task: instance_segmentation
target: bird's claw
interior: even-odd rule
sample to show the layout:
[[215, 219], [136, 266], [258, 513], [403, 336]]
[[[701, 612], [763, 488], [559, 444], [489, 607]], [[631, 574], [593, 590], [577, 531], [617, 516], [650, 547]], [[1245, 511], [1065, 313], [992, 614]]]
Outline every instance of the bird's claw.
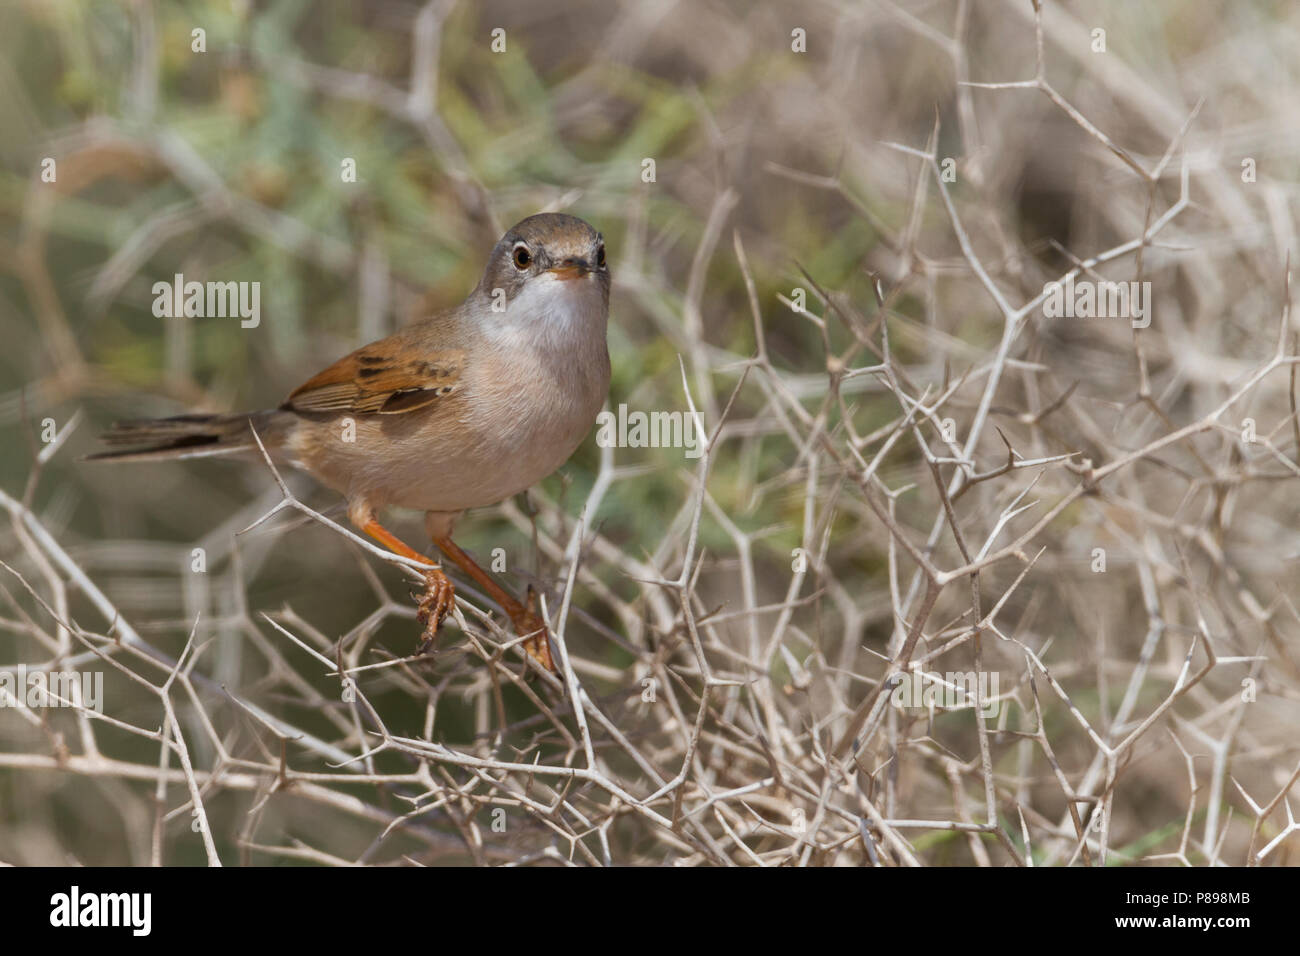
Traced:
[[543, 667], [553, 673], [559, 673], [552, 654], [549, 633], [545, 623], [537, 611], [537, 593], [531, 585], [527, 589], [525, 604], [519, 612], [512, 615], [512, 624], [516, 634], [525, 639], [523, 645], [526, 652]]
[[418, 605], [417, 620], [424, 625], [423, 639], [420, 648], [421, 652], [432, 646], [437, 632], [446, 616], [454, 606], [454, 587], [451, 581], [439, 568], [433, 567], [426, 571], [426, 590]]

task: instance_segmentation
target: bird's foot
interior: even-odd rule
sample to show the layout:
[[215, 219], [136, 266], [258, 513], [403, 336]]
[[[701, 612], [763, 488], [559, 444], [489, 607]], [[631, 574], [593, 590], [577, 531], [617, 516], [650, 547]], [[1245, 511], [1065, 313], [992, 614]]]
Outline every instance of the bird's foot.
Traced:
[[450, 579], [437, 567], [429, 567], [425, 573], [426, 590], [418, 605], [417, 619], [424, 627], [420, 649], [421, 653], [432, 647], [438, 630], [444, 619], [454, 606], [454, 587]]
[[511, 614], [512, 624], [516, 634], [525, 639], [523, 645], [526, 652], [543, 667], [553, 673], [558, 673], [551, 650], [549, 633], [545, 623], [537, 610], [537, 593], [531, 585], [527, 589], [525, 604]]

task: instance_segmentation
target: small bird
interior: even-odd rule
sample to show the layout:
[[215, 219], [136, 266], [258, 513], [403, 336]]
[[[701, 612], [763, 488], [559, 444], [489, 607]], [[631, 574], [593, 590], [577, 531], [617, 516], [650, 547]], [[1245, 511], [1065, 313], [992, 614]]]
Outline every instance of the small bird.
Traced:
[[531, 587], [524, 604], [505, 591], [451, 539], [454, 524], [466, 509], [495, 504], [528, 488], [560, 467], [582, 443], [606, 399], [611, 371], [606, 338], [611, 279], [603, 236], [584, 220], [557, 212], [530, 216], [511, 228], [493, 248], [480, 282], [461, 305], [415, 321], [392, 336], [358, 348], [301, 385], [276, 409], [229, 415], [196, 414], [115, 423], [102, 440], [123, 447], [89, 456], [89, 460], [149, 461], [258, 453], [256, 434], [271, 457], [301, 469], [346, 497], [350, 522], [395, 553], [427, 565], [428, 590], [420, 609], [431, 636], [453, 605], [454, 587], [438, 565], [409, 547], [380, 524], [378, 514], [389, 506], [425, 511], [425, 527], [434, 544], [504, 609], [530, 656], [550, 671], [556, 670], [545, 625], [537, 613]]

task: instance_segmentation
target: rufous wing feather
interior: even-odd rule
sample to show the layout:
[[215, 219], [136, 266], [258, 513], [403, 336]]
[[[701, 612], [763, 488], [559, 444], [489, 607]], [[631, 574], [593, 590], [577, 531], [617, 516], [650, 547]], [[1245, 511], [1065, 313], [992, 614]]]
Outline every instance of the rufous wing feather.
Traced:
[[284, 407], [307, 413], [352, 412], [363, 414], [398, 414], [422, 408], [454, 392], [460, 382], [465, 356], [464, 350], [443, 350], [422, 353], [418, 358], [399, 357], [400, 350], [394, 349], [385, 341], [364, 347], [344, 357], [297, 388], [286, 401]]

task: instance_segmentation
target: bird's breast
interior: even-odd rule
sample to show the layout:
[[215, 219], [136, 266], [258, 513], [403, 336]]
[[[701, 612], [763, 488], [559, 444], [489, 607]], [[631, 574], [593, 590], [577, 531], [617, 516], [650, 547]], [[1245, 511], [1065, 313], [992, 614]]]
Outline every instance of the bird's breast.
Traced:
[[465, 406], [471, 428], [481, 448], [509, 461], [525, 488], [558, 468], [578, 448], [590, 429], [607, 396], [610, 378], [608, 353], [602, 336], [599, 341], [564, 353], [549, 349], [511, 350], [491, 354], [467, 377]]

